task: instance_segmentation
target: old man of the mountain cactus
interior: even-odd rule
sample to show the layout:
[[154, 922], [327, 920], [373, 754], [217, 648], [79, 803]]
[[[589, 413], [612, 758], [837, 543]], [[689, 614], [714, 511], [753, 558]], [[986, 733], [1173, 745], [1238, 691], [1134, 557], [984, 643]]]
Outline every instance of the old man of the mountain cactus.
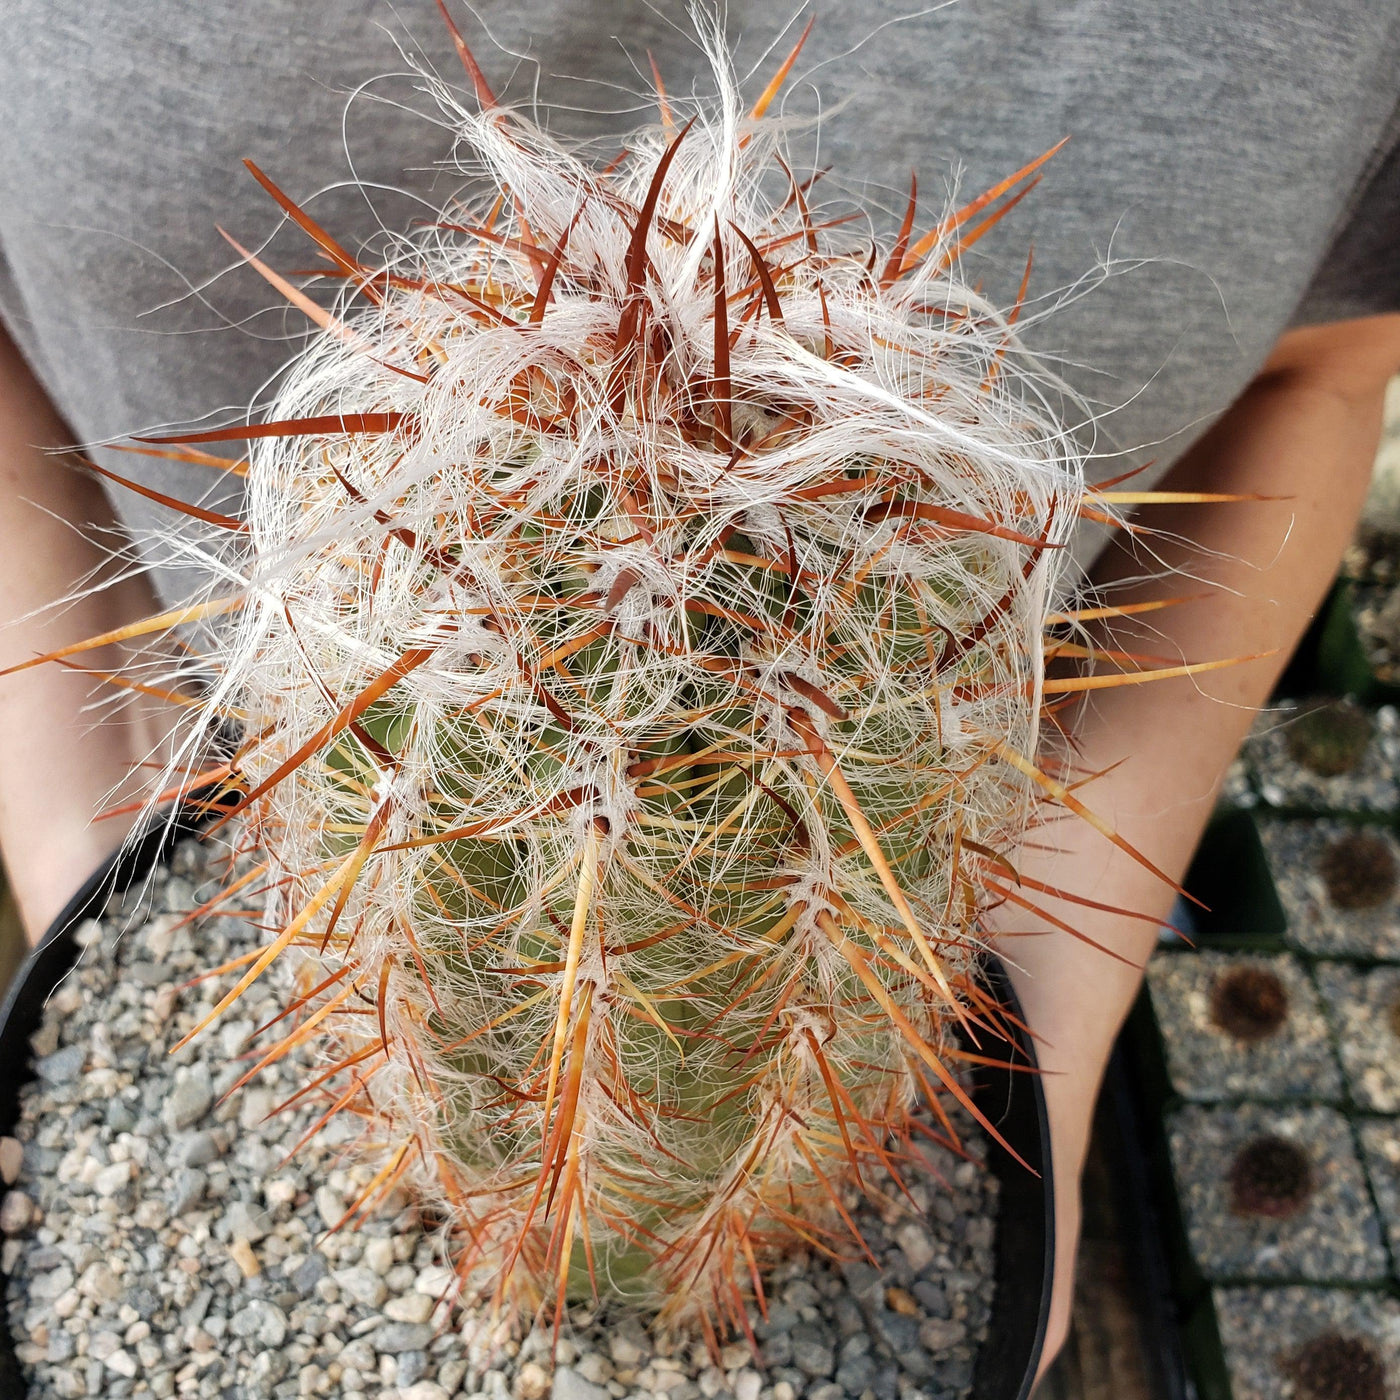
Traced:
[[243, 727], [224, 797], [260, 848], [274, 935], [219, 1004], [222, 1011], [280, 956], [301, 960], [293, 1030], [266, 1058], [317, 1037], [334, 1108], [360, 1111], [378, 1171], [361, 1203], [407, 1186], [447, 1223], [461, 1271], [527, 1311], [593, 1289], [734, 1326], [765, 1262], [796, 1238], [854, 1249], [843, 1201], [866, 1169], [899, 1167], [920, 1102], [963, 1096], [954, 1033], [960, 1020], [991, 1028], [999, 1013], [976, 982], [980, 916], [1016, 884], [1005, 857], [1045, 799], [1077, 805], [1036, 759], [1044, 682], [1044, 635], [1084, 495], [1081, 454], [1052, 409], [1059, 394], [1018, 346], [1012, 323], [958, 278], [959, 255], [1019, 198], [1042, 157], [919, 236], [913, 192], [898, 234], [876, 245], [822, 208], [783, 156], [782, 126], [764, 115], [793, 58], [746, 112], [716, 26], [700, 23], [719, 93], [712, 101], [660, 101], [660, 119], [607, 168], [587, 163], [499, 101], [458, 36], [476, 95], [469, 111], [435, 85], [487, 196], [412, 237], [390, 265], [364, 266], [254, 169], [347, 287], [333, 313], [247, 255], [321, 329], [289, 371], [268, 421], [177, 439], [198, 460], [215, 441], [248, 441], [246, 518], [213, 595], [183, 611], [215, 631], [203, 728]]

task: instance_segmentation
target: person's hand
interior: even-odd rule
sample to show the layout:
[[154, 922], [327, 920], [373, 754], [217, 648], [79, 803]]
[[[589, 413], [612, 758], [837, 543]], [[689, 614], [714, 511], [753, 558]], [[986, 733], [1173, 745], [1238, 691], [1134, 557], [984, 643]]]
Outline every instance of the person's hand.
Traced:
[[[36, 942], [83, 882], [120, 843], [134, 821], [131, 813], [93, 823], [102, 808], [138, 798], [146, 783], [139, 766], [159, 748], [172, 708], [154, 695], [105, 689], [106, 709], [90, 709], [99, 683], [82, 669], [47, 664], [0, 678], [0, 850], [30, 943]], [[96, 478], [49, 451], [73, 440], [11, 340], [0, 329], [0, 669], [21, 664], [58, 647], [108, 633], [158, 610], [151, 586], [118, 552], [121, 540], [112, 508]], [[130, 657], [113, 645], [71, 658], [77, 666], [97, 673], [121, 671]]]

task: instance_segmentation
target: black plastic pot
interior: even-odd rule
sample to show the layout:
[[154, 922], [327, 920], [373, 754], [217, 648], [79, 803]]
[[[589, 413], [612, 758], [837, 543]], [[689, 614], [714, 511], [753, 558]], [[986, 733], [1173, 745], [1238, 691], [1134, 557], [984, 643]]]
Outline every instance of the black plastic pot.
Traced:
[[[989, 1144], [989, 1165], [1000, 1184], [995, 1270], [996, 1290], [988, 1337], [980, 1350], [970, 1400], [1028, 1400], [1042, 1353], [1048, 1316], [1054, 1253], [1053, 1200], [1047, 1117], [1042, 1089], [1030, 1040], [1018, 1032], [1004, 1068], [980, 1068], [973, 1099], [1030, 1170], [995, 1142]], [[196, 829], [191, 822], [164, 823], [97, 871], [75, 896], [16, 975], [0, 1009], [0, 1134], [12, 1134], [19, 1115], [19, 1091], [32, 1077], [30, 1038], [40, 1025], [45, 1002], [75, 962], [78, 949], [71, 935], [82, 921], [99, 913], [112, 893], [128, 889], [168, 854], [176, 839]], [[0, 1400], [22, 1400], [26, 1393], [8, 1329], [8, 1311], [0, 1306]], [[999, 964], [993, 963], [986, 974], [990, 989], [1016, 1011], [1014, 995]], [[999, 1053], [984, 1045], [983, 1053]]]
[[[1008, 1048], [1006, 1066], [980, 1070], [974, 1101], [1026, 1166], [993, 1140], [989, 1145], [988, 1165], [999, 1180], [1000, 1193], [995, 1250], [995, 1296], [988, 1334], [979, 1352], [970, 1400], [1029, 1400], [1043, 1351], [1051, 1298], [1055, 1251], [1054, 1196], [1048, 1118], [1041, 1079], [1035, 1070], [1035, 1052], [1029, 1037], [1013, 1029], [1015, 1043]], [[986, 976], [992, 992], [1019, 1016], [1019, 1004], [999, 962], [990, 963]]]

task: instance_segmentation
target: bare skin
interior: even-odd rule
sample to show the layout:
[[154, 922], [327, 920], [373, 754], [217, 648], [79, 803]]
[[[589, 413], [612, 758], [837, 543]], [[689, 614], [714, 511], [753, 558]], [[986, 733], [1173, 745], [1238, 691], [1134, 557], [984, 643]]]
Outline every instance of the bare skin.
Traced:
[[[1209, 597], [1111, 627], [1114, 646], [1189, 661], [1272, 653], [1259, 659], [1197, 677], [1091, 692], [1076, 720], [1084, 772], [1122, 763], [1077, 794], [1173, 881], [1181, 879], [1212, 809], [1223, 773], [1328, 588], [1364, 500], [1381, 429], [1385, 383], [1400, 367], [1400, 314], [1330, 324], [1286, 334], [1246, 392], [1160, 483], [1160, 489], [1265, 495], [1288, 498], [1265, 502], [1150, 508], [1140, 518], [1160, 534], [1140, 542], [1121, 534], [1095, 572], [1103, 584], [1178, 568], [1218, 586]], [[1137, 965], [1124, 965], [1023, 911], [998, 910], [999, 949], [1018, 965], [1011, 976], [1041, 1046], [1057, 1183], [1057, 1271], [1045, 1365], [1066, 1340], [1080, 1212], [1078, 1187], [1099, 1080], [1157, 938], [1154, 926], [1063, 901], [1044, 900], [1045, 910]], [[1067, 818], [1028, 842], [1016, 862], [1021, 873], [1117, 908], [1166, 918], [1174, 897], [1168, 885], [1080, 821]], [[1178, 578], [1124, 586], [1111, 595], [1115, 604], [1200, 592]]]
[[[163, 728], [160, 703], [141, 697], [106, 722], [83, 710], [100, 688], [91, 676], [46, 664], [0, 680], [0, 850], [29, 940], [36, 942], [89, 874], [120, 844], [133, 818], [92, 819], [110, 802], [134, 796], [141, 780], [135, 768], [155, 750]], [[0, 669], [58, 647], [112, 630], [158, 609], [146, 579], [130, 578], [63, 609], [26, 616], [68, 595], [91, 570], [104, 570], [105, 552], [75, 527], [92, 526], [109, 533], [117, 524], [105, 492], [94, 478], [44, 450], [73, 441], [11, 341], [0, 331]], [[117, 648], [110, 647], [74, 659], [95, 670], [117, 670], [124, 661]]]
[[[1138, 559], [1127, 536], [1105, 557], [1097, 577], [1105, 582], [1178, 566], [1221, 586], [1212, 598], [1151, 615], [1150, 626], [1115, 625], [1113, 644], [1193, 660], [1271, 652], [1269, 657], [1196, 678], [1096, 693], [1083, 708], [1078, 733], [1087, 770], [1132, 758], [1082, 792], [1089, 804], [1170, 877], [1179, 880], [1209, 814], [1222, 773], [1327, 588], [1360, 509], [1377, 444], [1386, 379], [1400, 368], [1400, 317], [1387, 315], [1289, 333], [1240, 399], [1161, 483], [1163, 489], [1267, 494], [1290, 499], [1264, 503], [1153, 509], [1155, 559]], [[38, 937], [85, 877], [121, 841], [123, 822], [91, 820], [154, 748], [167, 718], [155, 702], [133, 707], [120, 723], [95, 724], [81, 709], [94, 687], [91, 678], [45, 665], [0, 683], [0, 844], [31, 940]], [[1151, 925], [1048, 900], [1047, 910], [1138, 965], [1127, 967], [1027, 914], [1000, 912], [1000, 945], [1042, 1050], [1059, 1193], [1057, 1279], [1045, 1364], [1062, 1346], [1069, 1319], [1079, 1215], [1078, 1184], [1092, 1112], [1104, 1066], [1156, 939]], [[104, 557], [66, 522], [114, 526], [105, 495], [92, 479], [67, 469], [40, 449], [72, 440], [13, 348], [0, 334], [0, 620], [17, 619], [65, 594]], [[1029, 843], [1016, 860], [1021, 872], [1120, 908], [1165, 918], [1173, 897], [1169, 888], [1080, 822], [1067, 821]], [[130, 579], [65, 611], [0, 626], [0, 668], [150, 614], [157, 604], [145, 582]], [[1191, 591], [1174, 582], [1136, 585], [1114, 594], [1115, 603]], [[120, 659], [98, 653], [83, 658], [94, 669], [113, 669]], [[1172, 533], [1191, 539], [1190, 548], [1171, 543]]]

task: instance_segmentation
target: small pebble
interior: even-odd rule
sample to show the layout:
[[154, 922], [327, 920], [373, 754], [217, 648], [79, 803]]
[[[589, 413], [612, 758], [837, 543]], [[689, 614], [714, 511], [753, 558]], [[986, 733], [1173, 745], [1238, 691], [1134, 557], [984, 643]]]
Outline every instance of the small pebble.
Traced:
[[336, 1271], [332, 1276], [341, 1291], [355, 1302], [376, 1310], [381, 1306], [388, 1295], [388, 1289], [383, 1279], [371, 1270], [363, 1267], [355, 1267]]
[[321, 1186], [315, 1192], [315, 1203], [317, 1212], [322, 1223], [327, 1229], [335, 1229], [345, 1212], [345, 1203], [342, 1197], [328, 1186]]
[[0, 1179], [6, 1186], [13, 1185], [19, 1175], [23, 1158], [23, 1148], [18, 1140], [9, 1136], [0, 1136]]
[[[555, 1371], [552, 1390], [553, 1400], [611, 1400], [610, 1392], [605, 1388], [586, 1380], [575, 1368], [568, 1366], [560, 1366]], [[522, 1388], [522, 1400], [536, 1400], [536, 1397], [528, 1396]]]
[[86, 1047], [82, 1044], [72, 1044], [41, 1058], [35, 1064], [35, 1072], [44, 1083], [55, 1087], [68, 1084], [78, 1077], [86, 1058]]
[[108, 1368], [117, 1374], [128, 1379], [134, 1378], [137, 1373], [138, 1367], [136, 1361], [123, 1349], [119, 1348], [106, 1357], [105, 1364]]
[[133, 1171], [132, 1163], [127, 1160], [109, 1165], [97, 1172], [93, 1182], [94, 1188], [99, 1196], [108, 1197], [115, 1195], [131, 1182]]
[[516, 1376], [515, 1393], [521, 1400], [541, 1400], [550, 1391], [551, 1385], [549, 1374], [543, 1366], [536, 1362], [530, 1361], [521, 1366]]
[[229, 1254], [245, 1278], [256, 1277], [261, 1271], [261, 1265], [249, 1241], [237, 1237], [229, 1247]]
[[434, 1299], [424, 1294], [413, 1292], [402, 1296], [388, 1298], [383, 1307], [384, 1316], [392, 1321], [417, 1324], [426, 1323], [432, 1315], [435, 1306]]
[[10, 1236], [22, 1234], [29, 1229], [34, 1222], [37, 1214], [33, 1201], [25, 1192], [18, 1190], [8, 1191], [0, 1205], [0, 1233]]
[[169, 1128], [176, 1131], [189, 1128], [205, 1116], [213, 1103], [214, 1095], [211, 1073], [203, 1062], [177, 1070], [175, 1082], [162, 1110], [164, 1120]]
[[740, 1370], [732, 1380], [732, 1389], [736, 1400], [758, 1400], [762, 1386], [762, 1380], [757, 1371], [748, 1368]]

